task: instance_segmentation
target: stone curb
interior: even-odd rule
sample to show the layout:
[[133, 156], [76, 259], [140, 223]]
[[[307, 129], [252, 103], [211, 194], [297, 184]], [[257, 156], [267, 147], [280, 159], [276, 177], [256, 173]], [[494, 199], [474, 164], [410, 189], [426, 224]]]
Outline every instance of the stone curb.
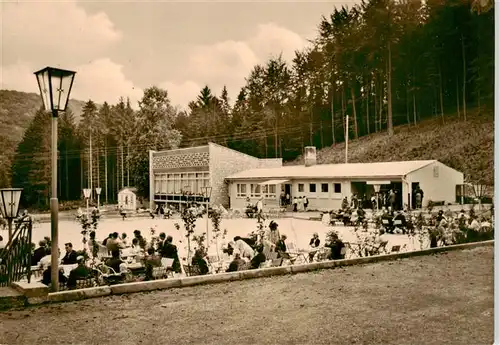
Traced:
[[219, 283], [233, 281], [300, 273], [309, 272], [324, 269], [329, 269], [340, 267], [397, 260], [400, 259], [434, 254], [458, 250], [463, 250], [490, 246], [494, 246], [494, 240], [433, 248], [423, 250], [366, 257], [304, 264], [300, 265], [275, 267], [211, 275], [177, 278], [120, 284], [116, 285], [49, 293], [47, 297], [41, 296], [27, 298], [27, 304], [38, 304], [46, 302], [65, 302], [105, 296], [142, 292], [175, 288], [180, 288], [198, 285]]

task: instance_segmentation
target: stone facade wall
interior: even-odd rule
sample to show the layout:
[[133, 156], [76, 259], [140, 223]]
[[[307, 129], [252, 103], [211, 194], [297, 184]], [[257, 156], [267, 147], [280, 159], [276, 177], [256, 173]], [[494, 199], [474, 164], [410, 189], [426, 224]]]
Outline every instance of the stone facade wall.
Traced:
[[230, 203], [228, 185], [225, 180], [226, 177], [245, 170], [260, 168], [281, 166], [281, 159], [274, 159], [270, 160], [266, 159], [261, 159], [215, 144], [209, 143], [210, 155], [210, 174], [212, 190], [211, 204], [220, 204], [227, 208]]
[[153, 155], [153, 171], [158, 170], [174, 169], [196, 167], [205, 167], [209, 166], [209, 150], [207, 145], [203, 147], [199, 147], [159, 152], [155, 152]]

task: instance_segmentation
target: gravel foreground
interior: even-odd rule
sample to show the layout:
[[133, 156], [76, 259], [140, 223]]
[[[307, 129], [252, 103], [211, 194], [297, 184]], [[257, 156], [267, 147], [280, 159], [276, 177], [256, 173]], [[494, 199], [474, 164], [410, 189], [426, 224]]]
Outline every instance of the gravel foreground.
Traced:
[[145, 345], [168, 344], [238, 345], [291, 344], [303, 345], [316, 344], [365, 344], [466, 345], [493, 344], [493, 247], [481, 247], [476, 249], [452, 252], [391, 262], [301, 274], [120, 296], [115, 296], [70, 303], [50, 305], [0, 313], [0, 344], [52, 344], [96, 344]]

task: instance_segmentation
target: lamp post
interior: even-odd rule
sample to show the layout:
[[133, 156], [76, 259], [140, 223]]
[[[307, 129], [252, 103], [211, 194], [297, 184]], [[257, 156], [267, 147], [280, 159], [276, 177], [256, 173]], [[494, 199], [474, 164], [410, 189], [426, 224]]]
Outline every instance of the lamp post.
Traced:
[[89, 200], [91, 192], [91, 190], [90, 188], [86, 188], [84, 189], [83, 190], [84, 196], [86, 200], [86, 209], [87, 219], [89, 219]]
[[3, 216], [7, 219], [8, 225], [8, 230], [9, 242], [11, 242], [13, 234], [12, 231], [12, 227], [13, 219], [17, 218], [18, 214], [21, 194], [23, 189], [21, 188], [8, 188], [4, 189], [0, 189], [0, 209]]
[[58, 273], [59, 268], [58, 231], [58, 205], [57, 182], [57, 151], [58, 125], [57, 120], [60, 111], [66, 111], [70, 93], [73, 85], [74, 77], [76, 73], [72, 71], [49, 67], [47, 67], [34, 73], [37, 79], [38, 84], [45, 111], [52, 113], [52, 131], [51, 150], [52, 170], [51, 193], [50, 205], [51, 209], [51, 241], [56, 247], [51, 249], [51, 285], [52, 291], [58, 291], [59, 284]]
[[204, 195], [206, 204], [206, 223], [207, 243], [207, 250], [208, 250], [210, 246], [210, 242], [209, 223], [209, 200], [211, 196], [212, 188], [213, 187], [207, 186], [203, 186], [205, 187], [201, 187], [203, 195]]
[[94, 190], [96, 190], [97, 198], [97, 208], [99, 212], [100, 210], [100, 196], [102, 189], [99, 187], [98, 187]]

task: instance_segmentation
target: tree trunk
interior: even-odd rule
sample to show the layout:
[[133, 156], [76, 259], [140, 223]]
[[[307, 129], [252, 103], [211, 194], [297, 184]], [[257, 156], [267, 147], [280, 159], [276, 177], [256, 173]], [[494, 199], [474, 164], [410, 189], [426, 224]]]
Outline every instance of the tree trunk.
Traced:
[[93, 201], [93, 178], [92, 151], [92, 134], [90, 131], [90, 140], [89, 159], [89, 179], [90, 197], [90, 201]]
[[310, 141], [310, 145], [313, 146], [314, 146], [313, 137], [313, 112], [312, 107], [313, 106], [309, 107], [309, 113], [310, 119], [309, 123]]
[[369, 111], [370, 104], [369, 102], [369, 98], [371, 87], [372, 86], [367, 86], [366, 99], [366, 134], [370, 134], [370, 130]]
[[459, 120], [460, 118], [460, 97], [459, 88], [459, 84], [458, 75], [456, 78], [456, 96], [457, 114]]
[[335, 135], [335, 121], [334, 102], [334, 89], [332, 89], [331, 106], [331, 121], [332, 139], [332, 145], [334, 145], [336, 144]]
[[116, 196], [120, 189], [120, 178], [119, 174], [120, 170], [119, 168], [120, 166], [119, 161], [120, 163], [118, 152], [117, 150], [116, 155]]
[[411, 124], [410, 118], [409, 101], [409, 95], [408, 84], [406, 87], [406, 105], [407, 123], [409, 127]]
[[68, 160], [67, 149], [66, 147], [65, 154], [65, 183], [66, 187], [65, 190], [65, 194], [66, 200], [69, 200], [69, 182], [68, 165]]
[[387, 125], [388, 133], [391, 137], [394, 133], [393, 125], [392, 102], [392, 60], [391, 43], [389, 40], [388, 45], [388, 67], [387, 72], [388, 94], [388, 104], [387, 121]]
[[[343, 133], [347, 133], [346, 132], [345, 119], [345, 93], [344, 86], [342, 86], [342, 90], [341, 105], [342, 120], [343, 126]], [[344, 135], [344, 142], [345, 140], [345, 134]]]
[[322, 122], [320, 119], [320, 136], [321, 148], [325, 147], [324, 146], [323, 128]]
[[462, 89], [462, 101], [463, 99], [462, 111], [464, 115], [464, 121], [468, 120], [467, 119], [466, 97], [466, 93], [467, 73], [466, 65], [465, 48], [464, 37], [462, 33], [461, 37], [462, 57], [462, 69], [463, 77], [462, 84], [463, 82]]
[[130, 186], [130, 159], [129, 144], [127, 144], [127, 186]]
[[414, 124], [416, 127], [417, 123], [417, 118], [416, 101], [416, 93], [414, 88], [413, 91], [413, 112]]
[[98, 146], [97, 150], [97, 154], [96, 158], [97, 164], [97, 186], [99, 189], [100, 185], [100, 149]]
[[376, 133], [379, 131], [378, 126], [377, 113], [378, 115], [378, 109], [377, 104], [378, 106], [377, 98], [378, 100], [378, 93], [379, 91], [377, 87], [377, 82], [375, 81], [374, 99], [374, 115], [375, 131]]
[[440, 111], [443, 125], [445, 123], [444, 116], [443, 96], [442, 77], [441, 67], [439, 65], [439, 93]]
[[381, 86], [380, 92], [379, 95], [379, 129], [381, 132], [383, 127], [382, 124], [383, 124], [382, 120], [384, 107], [383, 98], [384, 98], [383, 95], [385, 91], [383, 85], [384, 87], [382, 79], [380, 82]]
[[105, 201], [107, 205], [109, 201], [108, 198], [108, 164], [107, 145], [107, 139], [106, 137], [105, 146], [105, 153], [104, 151], [105, 157]]
[[275, 109], [274, 112], [275, 119], [274, 138], [275, 154], [275, 158], [278, 158], [278, 114]]
[[354, 132], [354, 136], [356, 140], [358, 137], [358, 125], [357, 118], [356, 105], [356, 101], [354, 89], [352, 86], [350, 89], [351, 91], [351, 95], [353, 114]]
[[81, 186], [80, 189], [80, 194], [83, 189], [84, 187], [84, 167], [83, 154], [84, 153], [80, 152], [80, 182]]
[[125, 179], [124, 168], [124, 150], [123, 141], [122, 139], [120, 147], [121, 149], [121, 188], [124, 188]]

